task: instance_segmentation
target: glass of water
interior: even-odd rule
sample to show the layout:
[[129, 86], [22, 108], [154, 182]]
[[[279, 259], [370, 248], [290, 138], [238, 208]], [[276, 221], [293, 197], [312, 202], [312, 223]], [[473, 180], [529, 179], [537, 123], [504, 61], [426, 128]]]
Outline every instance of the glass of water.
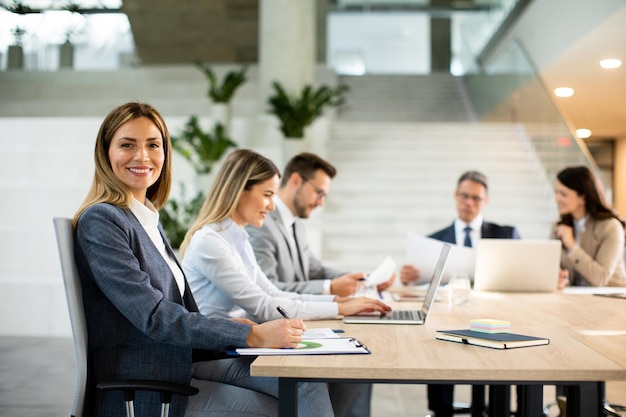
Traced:
[[471, 283], [469, 278], [467, 274], [463, 273], [456, 273], [451, 275], [448, 285], [448, 305], [461, 305], [469, 303], [471, 300]]

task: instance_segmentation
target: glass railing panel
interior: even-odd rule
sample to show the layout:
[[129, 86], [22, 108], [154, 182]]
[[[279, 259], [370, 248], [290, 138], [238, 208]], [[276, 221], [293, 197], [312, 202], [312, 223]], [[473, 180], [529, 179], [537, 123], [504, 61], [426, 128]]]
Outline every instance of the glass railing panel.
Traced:
[[520, 41], [514, 40], [503, 48], [499, 54], [483, 66], [481, 71], [463, 76], [469, 97], [479, 121], [490, 122], [517, 123], [521, 125], [530, 139], [539, 157], [548, 179], [553, 179], [558, 171], [567, 166], [578, 165], [586, 165], [599, 176], [610, 195], [612, 186], [611, 177], [600, 170], [595, 162], [584, 141], [576, 137], [570, 124], [562, 115], [542, 81], [537, 70]]

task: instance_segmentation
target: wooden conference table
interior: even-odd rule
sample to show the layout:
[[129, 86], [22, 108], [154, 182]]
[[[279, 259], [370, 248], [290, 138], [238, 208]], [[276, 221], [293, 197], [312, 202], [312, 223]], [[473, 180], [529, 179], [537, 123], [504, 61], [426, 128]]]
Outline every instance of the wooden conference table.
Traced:
[[[445, 301], [434, 303], [425, 325], [344, 324], [341, 320], [309, 321], [307, 327], [327, 327], [344, 330], [346, 335], [358, 338], [372, 351], [370, 355], [270, 356], [258, 357], [251, 366], [251, 375], [279, 377], [279, 416], [297, 416], [297, 381], [332, 381], [386, 383], [476, 383], [490, 385], [490, 408], [492, 417], [508, 415], [510, 385], [520, 385], [523, 412], [516, 417], [539, 417], [543, 415], [543, 385], [569, 385], [567, 417], [592, 417], [600, 414], [603, 391], [600, 381], [626, 381], [626, 300], [589, 295], [549, 294], [473, 293], [471, 304], [448, 306]], [[550, 345], [504, 350], [499, 350], [436, 340], [436, 329], [468, 329], [471, 318], [492, 318], [510, 321], [514, 333], [550, 338]], [[389, 302], [396, 309], [418, 308], [420, 303], [404, 302]]]

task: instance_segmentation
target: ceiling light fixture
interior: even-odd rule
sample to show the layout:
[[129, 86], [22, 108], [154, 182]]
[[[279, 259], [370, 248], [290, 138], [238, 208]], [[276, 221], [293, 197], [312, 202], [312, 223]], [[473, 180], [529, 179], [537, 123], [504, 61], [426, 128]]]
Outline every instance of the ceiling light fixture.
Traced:
[[600, 63], [601, 67], [605, 69], [612, 69], [621, 67], [622, 61], [618, 59], [604, 59], [600, 61]]
[[576, 134], [578, 138], [585, 139], [590, 137], [592, 132], [588, 129], [581, 128], [576, 130]]
[[574, 89], [567, 87], [560, 87], [554, 89], [554, 92], [557, 97], [571, 97], [574, 93]]

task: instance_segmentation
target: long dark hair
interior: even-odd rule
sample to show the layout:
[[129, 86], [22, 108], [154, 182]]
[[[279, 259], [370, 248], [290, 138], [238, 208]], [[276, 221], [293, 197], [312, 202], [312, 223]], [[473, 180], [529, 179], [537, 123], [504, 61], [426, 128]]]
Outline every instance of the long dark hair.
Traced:
[[[575, 191], [578, 195], [583, 197], [585, 201], [585, 208], [588, 215], [594, 219], [603, 219], [614, 218], [620, 221], [624, 228], [624, 223], [620, 218], [617, 212], [607, 204], [600, 181], [594, 175], [588, 167], [584, 166], [567, 167], [557, 174], [558, 181], [566, 187]], [[573, 225], [573, 219], [571, 214], [566, 214], [561, 216], [560, 223]]]

